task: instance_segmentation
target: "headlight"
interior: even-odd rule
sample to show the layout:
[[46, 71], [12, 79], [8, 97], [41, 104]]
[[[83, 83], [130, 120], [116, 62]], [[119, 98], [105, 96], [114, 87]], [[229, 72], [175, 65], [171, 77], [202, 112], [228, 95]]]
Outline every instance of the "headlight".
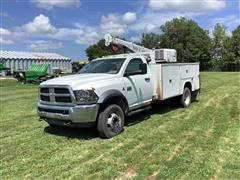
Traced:
[[95, 90], [76, 90], [78, 91], [74, 91], [74, 93], [77, 103], [82, 104], [87, 104], [96, 103], [98, 99], [98, 97], [94, 91]]

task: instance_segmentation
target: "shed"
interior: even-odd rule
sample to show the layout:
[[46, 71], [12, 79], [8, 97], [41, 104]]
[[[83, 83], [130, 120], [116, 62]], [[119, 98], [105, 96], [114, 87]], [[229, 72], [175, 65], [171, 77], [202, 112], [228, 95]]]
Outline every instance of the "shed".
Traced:
[[49, 64], [49, 68], [48, 73], [53, 73], [53, 69], [59, 69], [71, 72], [71, 59], [63, 56], [56, 53], [50, 53], [32, 52], [12, 51], [0, 51], [0, 64], [4, 64], [6, 67], [10, 68], [11, 73], [16, 70], [26, 70], [33, 64]]

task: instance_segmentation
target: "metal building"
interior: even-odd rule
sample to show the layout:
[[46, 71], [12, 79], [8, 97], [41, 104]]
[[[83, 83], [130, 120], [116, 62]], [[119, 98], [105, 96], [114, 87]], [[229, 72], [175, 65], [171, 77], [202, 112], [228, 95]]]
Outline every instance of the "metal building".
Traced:
[[11, 70], [11, 74], [15, 70], [26, 70], [33, 64], [38, 64], [42, 63], [49, 64], [49, 68], [48, 73], [53, 73], [53, 69], [60, 69], [66, 71], [71, 72], [71, 59], [55, 53], [45, 53], [31, 52], [11, 51], [0, 51], [0, 64], [3, 64]]

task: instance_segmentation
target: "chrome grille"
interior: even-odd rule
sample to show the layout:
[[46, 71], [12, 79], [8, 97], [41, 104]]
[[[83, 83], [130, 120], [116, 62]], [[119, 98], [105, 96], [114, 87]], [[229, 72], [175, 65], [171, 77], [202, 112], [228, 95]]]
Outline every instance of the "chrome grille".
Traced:
[[62, 102], [71, 103], [71, 97], [65, 96], [55, 96], [55, 101], [58, 102]]
[[42, 95], [40, 95], [41, 100], [44, 101], [50, 102], [50, 96]]
[[68, 88], [66, 87], [41, 87], [40, 90], [40, 100], [44, 102], [55, 103], [71, 103], [73, 102], [71, 94]]
[[59, 94], [69, 94], [69, 90], [65, 88], [54, 88], [54, 93]]

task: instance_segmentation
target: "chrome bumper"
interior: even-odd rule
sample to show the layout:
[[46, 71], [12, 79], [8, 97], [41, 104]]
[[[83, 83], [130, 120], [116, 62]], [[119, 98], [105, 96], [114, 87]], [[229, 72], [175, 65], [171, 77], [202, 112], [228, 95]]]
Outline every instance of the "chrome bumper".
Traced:
[[94, 123], [96, 120], [99, 106], [98, 104], [88, 105], [78, 105], [69, 107], [67, 106], [55, 106], [38, 103], [38, 108], [37, 110], [39, 117], [47, 121], [49, 120], [60, 121], [65, 122], [63, 121], [68, 121], [72, 123]]

